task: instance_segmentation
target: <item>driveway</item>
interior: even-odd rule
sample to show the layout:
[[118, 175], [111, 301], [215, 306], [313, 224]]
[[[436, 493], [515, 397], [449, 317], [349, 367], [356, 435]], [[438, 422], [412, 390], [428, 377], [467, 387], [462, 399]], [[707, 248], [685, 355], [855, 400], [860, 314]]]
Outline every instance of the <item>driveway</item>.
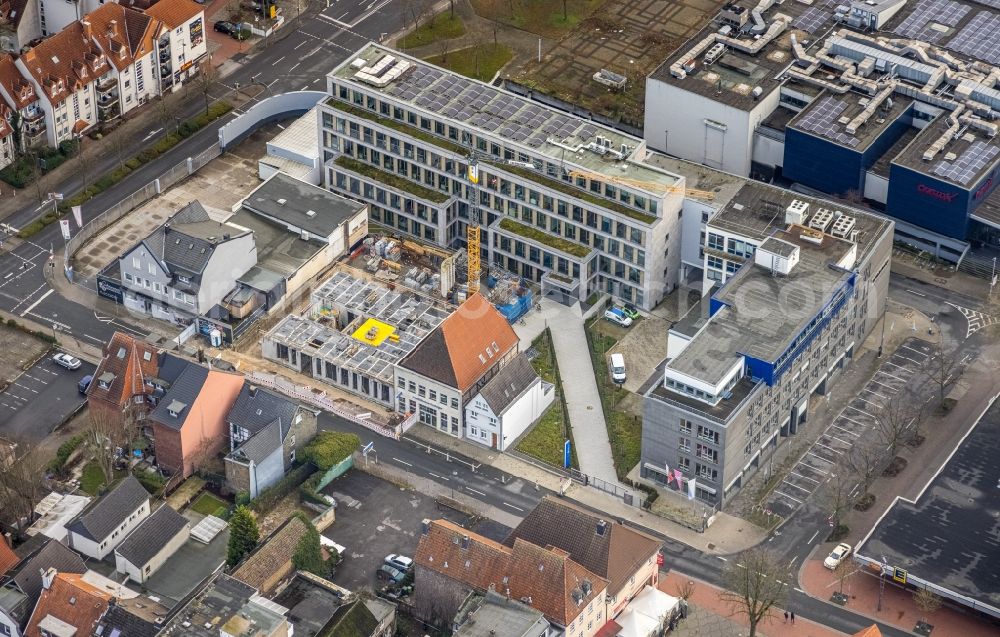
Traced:
[[94, 365], [84, 361], [80, 368], [73, 371], [67, 370], [53, 363], [50, 357], [46, 356], [39, 360], [30, 368], [16, 377], [0, 395], [0, 436], [10, 439], [38, 442], [47, 436], [81, 406], [86, 398], [78, 392], [78, 383], [81, 378], [96, 371]]
[[[388, 554], [395, 553], [412, 557], [415, 553], [423, 520], [446, 518], [461, 525], [468, 525], [471, 518], [459, 512], [438, 506], [435, 499], [416, 492], [403, 489], [389, 482], [354, 469], [331, 483], [323, 492], [337, 499], [336, 521], [322, 533], [347, 549], [344, 560], [332, 578], [333, 582], [350, 590], [373, 589], [375, 584], [374, 574]], [[510, 529], [486, 520], [485, 526], [473, 528], [478, 532], [498, 540], [505, 538]]]

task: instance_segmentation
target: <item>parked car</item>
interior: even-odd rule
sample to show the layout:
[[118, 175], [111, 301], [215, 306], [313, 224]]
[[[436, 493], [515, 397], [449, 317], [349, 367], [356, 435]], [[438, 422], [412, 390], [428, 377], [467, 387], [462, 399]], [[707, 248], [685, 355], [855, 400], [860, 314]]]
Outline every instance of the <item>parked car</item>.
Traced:
[[214, 22], [214, 30], [217, 32], [223, 33], [228, 35], [232, 35], [238, 31], [238, 26], [234, 23], [230, 21], [221, 20]]
[[376, 573], [376, 580], [394, 584], [400, 584], [405, 578], [405, 573], [394, 567], [387, 564], [382, 564]]
[[610, 362], [609, 369], [612, 381], [618, 384], [624, 384], [627, 378], [625, 364], [623, 355], [620, 353], [613, 353], [610, 357]]
[[623, 327], [629, 327], [632, 323], [632, 319], [628, 316], [625, 313], [621, 308], [615, 307], [609, 307], [604, 314], [604, 318], [609, 321]]
[[641, 315], [637, 308], [631, 304], [627, 303], [623, 305], [622, 310], [625, 314], [625, 315], [634, 320], [638, 319]]
[[839, 564], [851, 554], [853, 548], [848, 544], [844, 543], [840, 543], [828, 556], [824, 561], [824, 566], [831, 570], [836, 569]]
[[81, 367], [82, 364], [80, 360], [66, 353], [61, 352], [56, 354], [52, 358], [53, 362], [69, 370], [75, 370]]
[[78, 383], [78, 390], [80, 394], [86, 394], [87, 391], [93, 379], [93, 375], [88, 374], [83, 377]]
[[413, 561], [411, 558], [397, 554], [391, 554], [385, 557], [384, 563], [397, 569], [405, 573], [411, 569], [413, 565]]

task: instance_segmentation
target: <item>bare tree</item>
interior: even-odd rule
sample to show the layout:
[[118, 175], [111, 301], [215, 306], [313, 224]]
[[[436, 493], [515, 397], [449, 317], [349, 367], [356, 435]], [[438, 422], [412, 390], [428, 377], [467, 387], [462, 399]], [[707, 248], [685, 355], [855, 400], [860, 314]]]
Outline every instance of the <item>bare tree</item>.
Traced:
[[438, 42], [438, 48], [440, 52], [440, 58], [442, 64], [447, 64], [447, 59], [450, 48], [449, 43], [447, 39], [443, 39]]
[[175, 133], [179, 125], [177, 123], [177, 111], [176, 107], [166, 96], [162, 96], [156, 103], [156, 116], [162, 127], [167, 130], [174, 129]]
[[30, 442], [23, 440], [12, 440], [7, 450], [8, 461], [0, 465], [0, 519], [16, 527], [19, 531], [23, 529], [24, 523], [30, 524], [34, 508], [41, 499], [45, 490], [43, 484], [45, 473], [46, 461], [40, 449]]
[[449, 0], [450, 16], [453, 20], [455, 17], [455, 0]]
[[942, 333], [939, 329], [938, 334], [939, 338], [932, 357], [929, 362], [931, 376], [938, 389], [938, 406], [943, 409], [945, 402], [945, 395], [947, 390], [956, 379], [960, 364], [957, 355], [957, 349], [948, 352], [944, 349]]
[[111, 414], [103, 410], [93, 409], [88, 412], [87, 422], [84, 429], [85, 443], [93, 459], [99, 466], [102, 472], [105, 485], [111, 485], [114, 480], [114, 473], [115, 463], [119, 450], [125, 449], [129, 444], [132, 438], [132, 424], [131, 419]]
[[201, 68], [196, 85], [198, 92], [202, 94], [205, 104], [205, 112], [208, 113], [211, 102], [211, 91], [218, 79], [218, 72], [215, 66], [211, 65], [211, 60], [208, 60]]
[[918, 427], [917, 423], [923, 418], [922, 406], [913, 404], [913, 401], [904, 395], [896, 395], [891, 399], [887, 400], [873, 413], [874, 429], [878, 441], [886, 447], [886, 452], [889, 458], [895, 457], [901, 447], [912, 438], [914, 430]]
[[689, 602], [695, 591], [696, 586], [693, 580], [682, 580], [677, 583], [675, 587], [675, 592], [678, 597]]
[[112, 132], [108, 137], [107, 142], [114, 154], [118, 162], [119, 169], [123, 170], [127, 159], [126, 154], [128, 147], [127, 140], [123, 132], [116, 133]]
[[778, 556], [767, 548], [755, 547], [739, 554], [727, 562], [723, 575], [725, 589], [719, 595], [720, 599], [733, 607], [735, 614], [746, 616], [749, 626], [748, 637], [755, 637], [758, 625], [770, 616], [773, 608], [782, 604], [787, 594], [787, 582], [791, 581], [789, 573]]
[[830, 475], [830, 479], [825, 483], [820, 491], [820, 498], [830, 516], [830, 522], [835, 529], [840, 526], [843, 517], [853, 505], [855, 499], [853, 494], [856, 484], [849, 463], [843, 460], [833, 469]]
[[927, 623], [927, 618], [939, 609], [942, 605], [942, 601], [941, 597], [926, 588], [921, 588], [913, 593], [913, 599], [915, 604], [920, 610], [922, 614], [920, 622]]
[[843, 595], [844, 584], [846, 579], [858, 571], [853, 561], [850, 557], [845, 557], [836, 567], [835, 572], [839, 585], [839, 595]]
[[861, 483], [863, 495], [868, 496], [869, 490], [879, 472], [884, 456], [883, 448], [879, 443], [859, 440], [845, 456], [845, 464]]

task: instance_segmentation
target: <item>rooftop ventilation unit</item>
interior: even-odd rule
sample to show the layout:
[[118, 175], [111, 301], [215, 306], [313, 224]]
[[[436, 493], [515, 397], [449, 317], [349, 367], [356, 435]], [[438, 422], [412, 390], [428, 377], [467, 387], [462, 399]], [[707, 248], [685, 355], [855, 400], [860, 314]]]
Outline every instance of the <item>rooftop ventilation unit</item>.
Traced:
[[844, 239], [849, 239], [856, 224], [856, 220], [854, 217], [846, 215], [840, 215], [833, 223], [830, 232], [833, 236]]
[[710, 65], [714, 63], [722, 56], [725, 51], [725, 45], [721, 43], [717, 43], [711, 47], [705, 55], [704, 59], [705, 65]]
[[786, 209], [785, 216], [785, 224], [791, 224], [800, 225], [804, 223], [810, 203], [801, 200], [795, 199], [791, 203]]
[[812, 217], [808, 223], [808, 227], [824, 233], [828, 230], [834, 218], [834, 214], [831, 210], [824, 208], [820, 208]]

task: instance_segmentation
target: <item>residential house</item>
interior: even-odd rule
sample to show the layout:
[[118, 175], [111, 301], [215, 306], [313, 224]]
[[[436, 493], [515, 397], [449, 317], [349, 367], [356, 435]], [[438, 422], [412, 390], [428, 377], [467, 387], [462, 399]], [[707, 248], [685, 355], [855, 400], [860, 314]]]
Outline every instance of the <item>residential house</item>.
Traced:
[[5, 0], [0, 3], [0, 51], [18, 53], [29, 41], [41, 34], [39, 20], [39, 5], [33, 0]]
[[417, 413], [420, 422], [456, 437], [464, 437], [460, 429], [465, 411], [465, 407], [496, 373], [517, 355], [518, 339], [508, 322], [485, 297], [476, 292], [449, 316], [403, 359], [396, 365], [396, 410], [400, 413]]
[[276, 393], [265, 390], [245, 382], [227, 417], [231, 453], [225, 458], [227, 483], [232, 492], [248, 492], [253, 499], [262, 491], [276, 482], [291, 468], [297, 452], [315, 436], [317, 424], [316, 412]]
[[338, 607], [322, 632], [323, 637], [390, 637], [395, 634], [395, 626], [396, 606], [378, 597], [373, 597], [369, 599], [354, 599]]
[[131, 531], [138, 527], [150, 514], [149, 494], [134, 476], [128, 475], [107, 493], [95, 501], [68, 526], [70, 547], [82, 554], [93, 559], [102, 560], [124, 541]]
[[88, 408], [95, 418], [109, 420], [113, 422], [144, 421], [148, 412], [148, 397], [154, 395], [155, 387], [153, 380], [159, 373], [159, 356], [157, 347], [128, 333], [116, 331], [105, 346], [102, 359], [94, 373], [92, 381], [87, 391]]
[[98, 122], [97, 98], [96, 86], [111, 77], [111, 68], [104, 53], [86, 33], [81, 23], [74, 22], [32, 48], [27, 49], [15, 62], [22, 75], [27, 78], [40, 98], [40, 103], [46, 119], [46, 143], [55, 148], [60, 143], [78, 136]]
[[10, 125], [22, 149], [36, 147], [45, 144], [47, 127], [45, 112], [42, 108], [39, 96], [31, 82], [23, 76], [12, 55], [8, 53], [0, 53], [0, 93], [10, 110], [4, 118]]
[[230, 616], [219, 629], [219, 637], [288, 637], [292, 636], [292, 630], [285, 615], [284, 609], [278, 608], [271, 604], [265, 599], [258, 597], [254, 597], [241, 607], [238, 612]]
[[25, 637], [69, 637], [75, 635], [90, 635], [109, 607], [112, 595], [85, 580], [83, 575], [57, 572], [54, 568], [46, 571], [42, 578], [43, 590], [24, 632]]
[[158, 94], [158, 87], [155, 49], [158, 35], [163, 26], [158, 21], [140, 10], [114, 3], [106, 3], [86, 15], [81, 21], [85, 33], [99, 44], [111, 65], [109, 76], [97, 85], [98, 116], [102, 121], [127, 113]]
[[0, 635], [7, 637], [22, 637], [22, 631], [43, 590], [41, 575], [51, 569], [70, 574], [81, 574], [86, 572], [87, 568], [82, 558], [62, 543], [43, 536], [36, 536], [18, 547], [17, 552], [20, 562], [17, 566], [7, 572], [6, 580], [0, 588]]
[[231, 576], [264, 594], [271, 593], [287, 578], [294, 573], [292, 558], [298, 543], [308, 530], [307, 523], [297, 515], [291, 517], [263, 541], [261, 545], [232, 572]]
[[186, 79], [194, 76], [198, 71], [198, 64], [207, 54], [207, 40], [205, 32], [205, 19], [203, 7], [191, 0], [160, 0], [145, 10], [146, 14], [162, 24], [156, 44], [159, 76], [158, 94], [164, 94], [169, 90], [177, 90]]
[[124, 289], [124, 305], [128, 308], [168, 321], [189, 322], [193, 317], [206, 313], [220, 302], [235, 286], [236, 280], [257, 263], [257, 251], [252, 232], [233, 225], [213, 221], [199, 202], [193, 201], [119, 257], [121, 283]]
[[396, 605], [380, 598], [361, 599], [353, 593], [323, 578], [307, 572], [298, 571], [271, 601], [288, 610], [288, 617], [295, 635], [330, 637], [391, 637], [395, 631]]
[[566, 551], [550, 545], [543, 547], [521, 539], [508, 546], [471, 532], [456, 524], [444, 519], [424, 521], [415, 557], [416, 606], [418, 615], [428, 621], [451, 621], [471, 592], [483, 594], [491, 590], [520, 601], [541, 612], [556, 631], [563, 632], [569, 637], [593, 637], [606, 622], [605, 597], [609, 581], [573, 560]]
[[541, 612], [513, 599], [509, 599], [494, 591], [489, 591], [484, 595], [474, 595], [461, 607], [452, 624], [454, 637], [546, 637], [550, 634], [551, 626]]
[[58, 33], [96, 9], [101, 6], [104, 0], [80, 0], [76, 2], [66, 2], [62, 0], [37, 0], [39, 16], [38, 30], [32, 37], [53, 35]]
[[144, 584], [187, 540], [190, 535], [191, 526], [189, 521], [170, 506], [165, 504], [154, 512], [115, 549], [116, 571], [126, 575], [138, 584]]
[[496, 450], [503, 451], [520, 436], [542, 415], [555, 399], [554, 385], [542, 381], [525, 355], [520, 353], [497, 373], [465, 407], [465, 438]]
[[153, 439], [157, 464], [163, 470], [175, 476], [186, 478], [226, 447], [228, 430], [225, 417], [243, 385], [243, 376], [208, 368], [188, 362], [150, 414], [148, 420]]
[[647, 585], [655, 586], [658, 578], [660, 541], [652, 536], [615, 521], [607, 519], [552, 496], [546, 496], [522, 521], [504, 541], [505, 546], [512, 547], [519, 541], [526, 541], [541, 546], [553, 546], [566, 552], [571, 559], [608, 581], [606, 617], [611, 620], [622, 611], [629, 601]]

